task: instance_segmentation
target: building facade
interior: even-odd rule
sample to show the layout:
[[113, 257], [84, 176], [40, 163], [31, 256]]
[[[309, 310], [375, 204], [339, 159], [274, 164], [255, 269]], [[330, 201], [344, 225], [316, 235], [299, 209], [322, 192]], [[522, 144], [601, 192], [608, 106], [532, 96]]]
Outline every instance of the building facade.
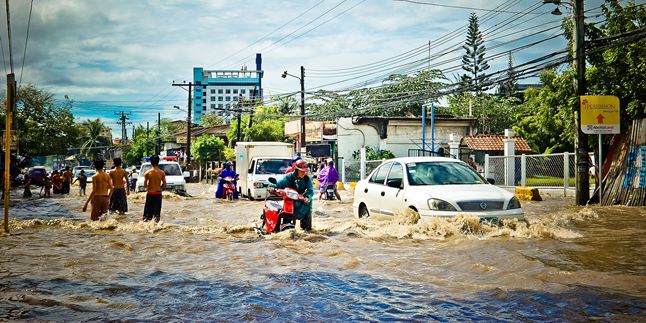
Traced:
[[225, 122], [228, 123], [237, 116], [237, 110], [243, 107], [242, 102], [249, 102], [249, 100], [262, 100], [262, 79], [263, 75], [261, 54], [256, 54], [256, 70], [248, 70], [245, 65], [239, 70], [205, 70], [201, 67], [194, 67], [193, 71], [194, 77], [193, 82], [195, 85], [193, 88], [193, 121], [199, 124], [202, 118], [205, 114], [212, 113], [224, 118]]

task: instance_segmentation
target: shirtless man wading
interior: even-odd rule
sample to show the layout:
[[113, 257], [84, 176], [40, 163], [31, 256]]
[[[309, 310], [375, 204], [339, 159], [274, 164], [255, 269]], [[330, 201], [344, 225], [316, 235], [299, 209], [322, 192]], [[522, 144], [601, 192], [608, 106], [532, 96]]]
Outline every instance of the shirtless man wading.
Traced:
[[147, 189], [146, 202], [145, 201], [143, 220], [145, 222], [152, 220], [154, 218], [155, 222], [160, 222], [160, 217], [162, 202], [162, 191], [166, 186], [166, 180], [164, 171], [160, 170], [158, 167], [160, 159], [158, 155], [155, 155], [150, 158], [152, 168], [145, 173], [144, 178], [144, 185]]
[[[109, 174], [113, 184], [114, 188], [110, 198], [109, 208], [111, 212], [118, 212], [121, 217], [128, 211], [127, 197], [130, 193], [128, 182], [128, 174], [122, 167], [122, 163], [121, 158], [116, 158], [113, 160], [115, 167]], [[126, 184], [124, 188], [124, 180]]]
[[99, 220], [100, 216], [108, 212], [109, 201], [111, 192], [113, 187], [110, 176], [103, 171], [105, 162], [102, 160], [94, 160], [94, 166], [97, 172], [92, 178], [92, 190], [88, 198], [83, 207], [83, 213], [87, 210], [88, 203], [92, 202], [91, 215], [91, 220], [95, 221]]

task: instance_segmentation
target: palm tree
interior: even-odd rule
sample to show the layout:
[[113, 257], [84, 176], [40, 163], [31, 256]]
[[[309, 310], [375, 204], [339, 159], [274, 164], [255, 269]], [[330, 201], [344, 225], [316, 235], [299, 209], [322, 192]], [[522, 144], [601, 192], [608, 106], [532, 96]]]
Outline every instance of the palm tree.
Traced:
[[98, 118], [94, 120], [89, 119], [83, 124], [86, 130], [85, 137], [85, 142], [81, 145], [80, 154], [82, 156], [87, 157], [92, 148], [105, 144], [108, 139], [101, 134], [106, 127], [101, 120]]

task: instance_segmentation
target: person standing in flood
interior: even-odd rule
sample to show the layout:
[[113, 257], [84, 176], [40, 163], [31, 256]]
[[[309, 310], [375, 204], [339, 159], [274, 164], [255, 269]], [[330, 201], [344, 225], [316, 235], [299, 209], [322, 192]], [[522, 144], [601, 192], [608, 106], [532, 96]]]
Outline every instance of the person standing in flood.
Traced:
[[115, 167], [109, 174], [113, 184], [114, 188], [111, 195], [110, 200], [109, 210], [112, 212], [118, 212], [120, 216], [124, 216], [128, 210], [127, 197], [130, 193], [130, 189], [128, 185], [128, 174], [122, 167], [122, 162], [121, 158], [113, 158], [113, 162]]
[[70, 189], [73, 177], [73, 173], [71, 171], [69, 166], [66, 166], [64, 171], [62, 175], [62, 181], [63, 179], [61, 193], [64, 194], [68, 194], [70, 193]]
[[85, 203], [83, 208], [83, 212], [87, 211], [88, 203], [92, 203], [91, 215], [90, 217], [93, 222], [99, 220], [100, 216], [108, 212], [108, 208], [111, 194], [113, 188], [110, 176], [103, 171], [105, 163], [103, 160], [95, 160], [93, 164], [97, 172], [92, 178], [92, 190]]
[[144, 174], [144, 186], [147, 191], [146, 199], [144, 208], [143, 221], [147, 222], [154, 219], [155, 221], [159, 223], [162, 204], [162, 190], [165, 189], [167, 184], [164, 171], [158, 168], [160, 159], [158, 155], [155, 155], [150, 158], [150, 161], [152, 168]]
[[78, 177], [74, 180], [72, 184], [74, 184], [77, 180], [79, 183], [79, 196], [85, 196], [86, 194], [87, 177], [84, 170], [81, 170]]
[[51, 179], [52, 183], [53, 191], [54, 194], [58, 194], [62, 193], [62, 179], [58, 171], [59, 170], [54, 170], [52, 174], [52, 178]]

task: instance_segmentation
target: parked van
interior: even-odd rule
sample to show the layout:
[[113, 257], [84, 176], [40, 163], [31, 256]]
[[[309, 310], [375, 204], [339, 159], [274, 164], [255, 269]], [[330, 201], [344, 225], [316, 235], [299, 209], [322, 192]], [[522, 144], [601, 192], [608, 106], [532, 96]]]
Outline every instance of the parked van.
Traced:
[[[175, 191], [181, 194], [186, 193], [186, 178], [190, 176], [189, 172], [182, 172], [181, 166], [177, 162], [165, 161], [160, 161], [158, 167], [165, 172], [167, 185], [166, 190]], [[150, 162], [146, 162], [141, 165], [139, 175], [136, 182], [136, 192], [141, 192], [146, 191], [144, 184], [144, 174], [153, 167]]]

